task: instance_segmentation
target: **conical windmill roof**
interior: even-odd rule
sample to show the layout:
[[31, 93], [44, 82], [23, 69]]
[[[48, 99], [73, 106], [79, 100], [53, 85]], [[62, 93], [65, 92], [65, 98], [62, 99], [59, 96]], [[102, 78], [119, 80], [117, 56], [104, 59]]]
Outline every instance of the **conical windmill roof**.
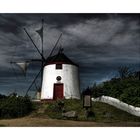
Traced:
[[46, 62], [46, 65], [53, 64], [69, 64], [79, 66], [76, 64], [65, 55], [64, 53], [60, 52], [59, 53], [53, 56], [49, 57], [48, 58]]

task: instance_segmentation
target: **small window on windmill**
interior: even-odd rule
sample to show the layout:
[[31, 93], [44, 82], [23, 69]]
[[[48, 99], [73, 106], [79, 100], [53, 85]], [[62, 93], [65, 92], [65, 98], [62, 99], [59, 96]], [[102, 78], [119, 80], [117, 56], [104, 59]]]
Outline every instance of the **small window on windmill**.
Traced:
[[56, 64], [56, 69], [62, 69], [62, 64]]
[[57, 76], [56, 79], [59, 83], [60, 82], [62, 78], [60, 77], [62, 76]]

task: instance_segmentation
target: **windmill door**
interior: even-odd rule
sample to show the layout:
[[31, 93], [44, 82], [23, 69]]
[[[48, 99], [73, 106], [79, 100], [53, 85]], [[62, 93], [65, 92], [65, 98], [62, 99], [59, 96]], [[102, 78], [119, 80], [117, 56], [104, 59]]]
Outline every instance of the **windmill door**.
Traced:
[[53, 98], [54, 100], [59, 99], [63, 99], [64, 98], [63, 91], [64, 91], [63, 84], [61, 83], [57, 84], [59, 83], [55, 84], [54, 85], [54, 94]]

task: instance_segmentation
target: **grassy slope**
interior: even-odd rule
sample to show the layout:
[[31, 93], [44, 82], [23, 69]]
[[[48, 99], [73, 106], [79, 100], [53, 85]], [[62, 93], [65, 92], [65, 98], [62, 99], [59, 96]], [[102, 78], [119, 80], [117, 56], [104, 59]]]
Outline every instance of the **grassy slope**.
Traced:
[[[91, 110], [95, 113], [95, 117], [92, 117], [88, 119], [88, 121], [101, 122], [134, 122], [140, 122], [140, 117], [137, 117], [116, 108], [107, 104], [98, 102], [94, 102], [93, 101]], [[53, 102], [48, 104], [43, 104], [39, 107], [42, 108], [42, 112], [40, 113], [36, 112], [35, 116], [36, 115], [40, 116], [44, 115], [48, 115], [50, 118], [57, 119], [64, 119], [61, 114], [61, 112], [58, 108], [57, 102]], [[75, 100], [64, 100], [65, 105], [64, 106], [65, 110], [68, 111], [74, 110], [78, 112], [78, 120], [81, 121], [87, 121], [86, 117], [85, 116], [85, 109], [83, 109], [82, 102], [83, 101]]]
[[63, 120], [62, 115], [61, 117], [61, 112], [56, 109], [59, 109], [55, 106], [57, 106], [56, 102], [39, 104], [36, 104], [37, 109], [34, 111], [28, 116], [22, 118], [14, 119], [7, 119], [0, 120], [0, 126], [140, 126], [140, 117], [136, 117], [131, 115], [112, 106], [108, 105], [104, 103], [93, 103], [92, 110], [95, 114], [95, 117], [87, 119], [85, 117], [85, 111], [82, 106], [82, 102], [78, 100], [65, 100], [65, 107], [66, 111], [75, 110], [78, 112], [78, 119], [77, 121], [67, 120]]

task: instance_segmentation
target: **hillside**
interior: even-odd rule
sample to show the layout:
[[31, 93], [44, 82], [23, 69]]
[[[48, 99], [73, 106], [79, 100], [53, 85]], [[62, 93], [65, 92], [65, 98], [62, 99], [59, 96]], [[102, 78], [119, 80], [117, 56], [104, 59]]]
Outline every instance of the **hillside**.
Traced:
[[102, 95], [113, 97], [118, 99], [128, 104], [135, 106], [140, 107], [140, 80], [138, 78], [132, 77], [127, 77], [122, 79], [120, 78], [114, 78], [109, 81], [107, 81], [99, 85], [94, 84], [92, 87], [90, 87], [91, 92], [94, 98], [95, 97], [100, 97]]
[[[106, 122], [112, 123], [119, 122], [140, 122], [140, 117], [137, 117], [132, 115], [128, 113], [118, 109], [114, 107], [104, 103], [94, 102], [92, 102], [92, 106], [91, 111], [95, 114], [93, 115], [87, 119], [85, 114], [86, 112], [87, 111], [83, 108], [82, 101], [78, 100], [63, 100], [64, 104], [64, 106], [65, 112], [73, 110], [77, 112], [78, 116], [77, 121], [90, 121], [103, 123]], [[59, 101], [55, 101], [57, 102], [53, 102], [41, 104], [40, 105], [39, 109], [36, 112], [35, 111], [33, 116], [42, 116], [46, 115], [50, 118], [55, 119], [64, 119], [66, 118], [62, 117], [62, 112], [60, 108], [59, 110], [59, 104], [58, 106]]]
[[95, 116], [93, 116], [87, 119], [85, 116], [85, 109], [83, 109], [82, 105], [82, 101], [76, 100], [64, 100], [64, 106], [66, 111], [74, 110], [77, 111], [78, 115], [78, 116], [77, 120], [67, 120], [64, 118], [63, 118], [61, 114], [62, 112], [58, 110], [57, 102], [43, 103], [35, 103], [36, 105], [36, 110], [35, 110], [29, 115], [25, 117], [13, 119], [1, 119], [0, 122], [0, 126], [84, 126], [82, 127], [87, 126], [140, 126], [140, 117], [136, 117], [131, 115], [112, 106], [108, 105], [104, 103], [93, 103], [92, 106], [91, 110], [93, 111]]

